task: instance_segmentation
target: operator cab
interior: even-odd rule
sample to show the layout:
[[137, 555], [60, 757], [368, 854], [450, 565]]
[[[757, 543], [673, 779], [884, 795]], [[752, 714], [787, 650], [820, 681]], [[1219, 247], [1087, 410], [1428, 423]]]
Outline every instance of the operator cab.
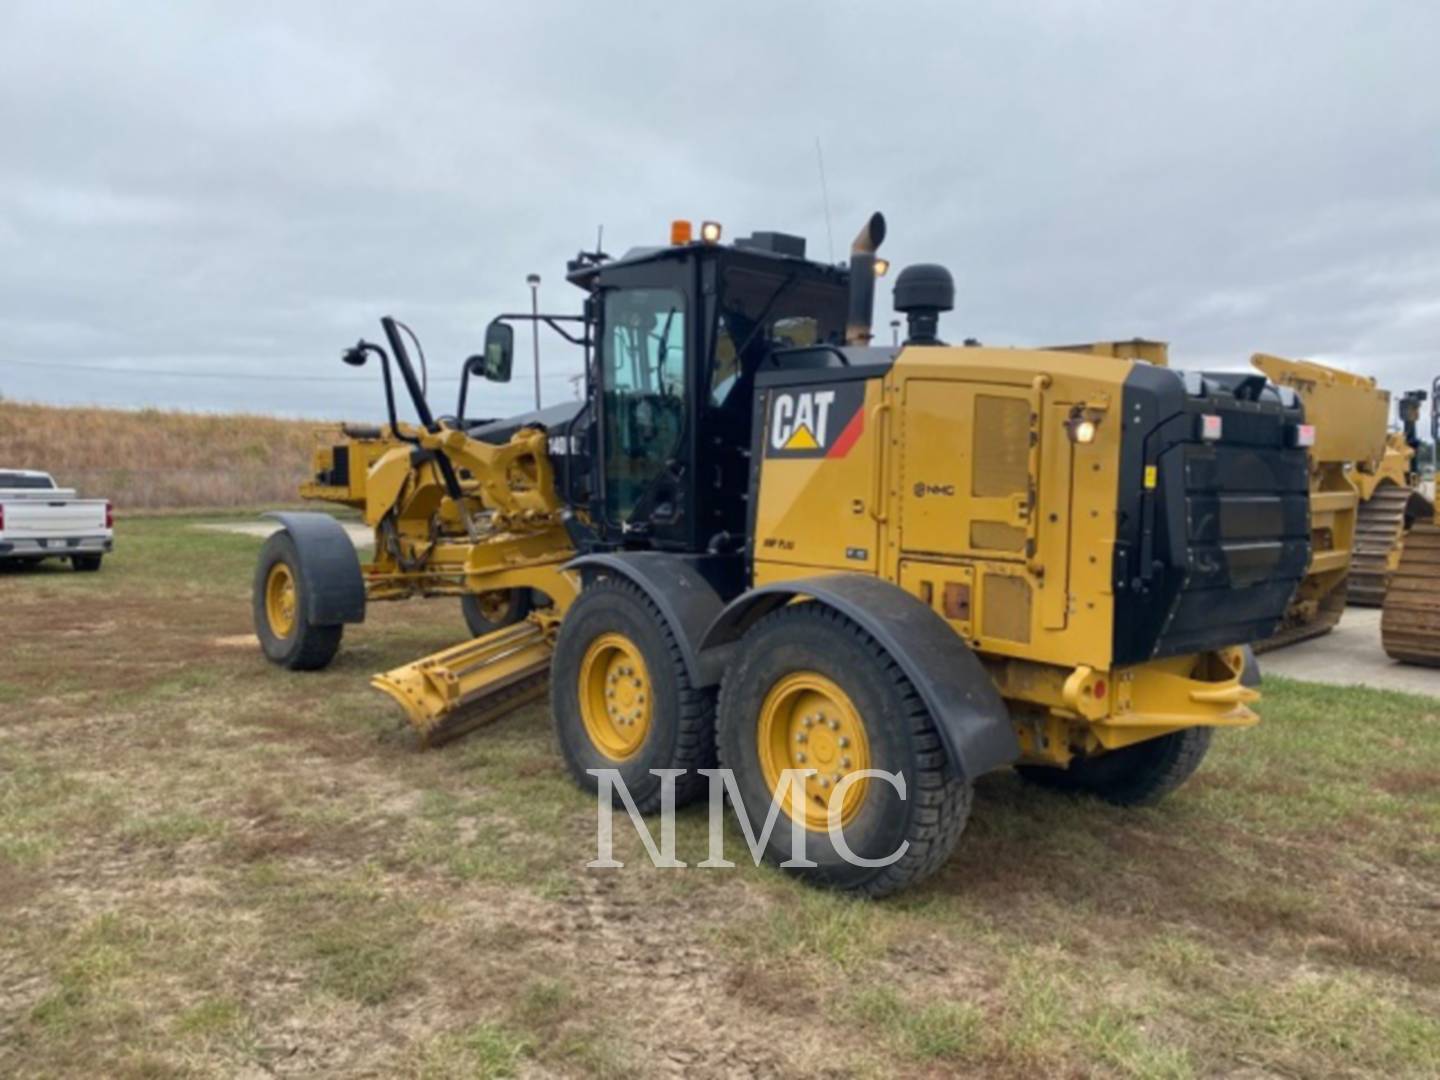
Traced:
[[618, 260], [582, 258], [571, 264], [569, 280], [590, 293], [586, 305], [592, 348], [587, 351], [588, 404], [573, 429], [591, 462], [589, 491], [569, 490], [571, 501], [587, 504], [593, 524], [604, 545], [696, 552], [737, 550], [746, 531], [755, 374], [782, 350], [844, 343], [848, 307], [849, 270], [806, 260], [804, 239], [777, 233], [759, 233], [726, 246], [718, 243], [718, 226], [705, 226], [705, 240], [631, 251]]

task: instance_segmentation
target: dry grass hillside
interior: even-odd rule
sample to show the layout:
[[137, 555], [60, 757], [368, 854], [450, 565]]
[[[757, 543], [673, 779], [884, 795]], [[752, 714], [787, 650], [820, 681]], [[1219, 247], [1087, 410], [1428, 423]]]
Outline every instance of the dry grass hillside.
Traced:
[[239, 414], [222, 415], [161, 411], [52, 406], [0, 401], [0, 467], [43, 469], [53, 474], [62, 486], [78, 488], [83, 496], [107, 497], [123, 509], [246, 507], [296, 502], [296, 488], [307, 473], [316, 431], [334, 424]]

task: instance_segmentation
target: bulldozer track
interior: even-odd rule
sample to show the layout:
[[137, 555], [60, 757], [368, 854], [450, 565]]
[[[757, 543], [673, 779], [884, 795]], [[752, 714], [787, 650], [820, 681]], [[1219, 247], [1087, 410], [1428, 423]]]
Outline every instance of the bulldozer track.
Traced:
[[1384, 601], [1381, 625], [1382, 644], [1386, 653], [1392, 658], [1403, 662], [1440, 668], [1440, 526], [1429, 522], [1417, 522], [1406, 537], [1400, 563], [1393, 573]]
[[1252, 645], [1253, 651], [1258, 654], [1281, 648], [1328, 633], [1337, 625], [1340, 620], [1347, 602], [1347, 581], [1343, 580], [1322, 599], [1314, 618], [1284, 626], [1269, 637]]
[[1392, 571], [1393, 554], [1403, 538], [1406, 508], [1413, 494], [1411, 489], [1387, 482], [1381, 485], [1370, 499], [1361, 504], [1356, 525], [1356, 539], [1349, 577], [1347, 603], [1357, 606], [1379, 607], [1384, 604], [1387, 587]]

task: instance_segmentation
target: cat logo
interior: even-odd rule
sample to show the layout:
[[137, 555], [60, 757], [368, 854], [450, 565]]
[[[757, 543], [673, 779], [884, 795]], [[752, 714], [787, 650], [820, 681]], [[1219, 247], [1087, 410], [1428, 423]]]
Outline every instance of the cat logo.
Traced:
[[820, 389], [776, 391], [771, 395], [766, 444], [766, 457], [839, 457], [848, 452], [863, 430], [863, 383], [851, 382]]

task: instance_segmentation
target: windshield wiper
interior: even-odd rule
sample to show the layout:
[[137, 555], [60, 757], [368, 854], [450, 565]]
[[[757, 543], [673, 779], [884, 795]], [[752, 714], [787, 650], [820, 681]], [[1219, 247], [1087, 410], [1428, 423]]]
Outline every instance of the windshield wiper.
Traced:
[[736, 351], [737, 360], [743, 364], [743, 358], [746, 351], [756, 336], [766, 324], [766, 320], [774, 306], [782, 295], [798, 280], [798, 274], [792, 272], [777, 288], [767, 301], [756, 320], [751, 331], [742, 344]]

